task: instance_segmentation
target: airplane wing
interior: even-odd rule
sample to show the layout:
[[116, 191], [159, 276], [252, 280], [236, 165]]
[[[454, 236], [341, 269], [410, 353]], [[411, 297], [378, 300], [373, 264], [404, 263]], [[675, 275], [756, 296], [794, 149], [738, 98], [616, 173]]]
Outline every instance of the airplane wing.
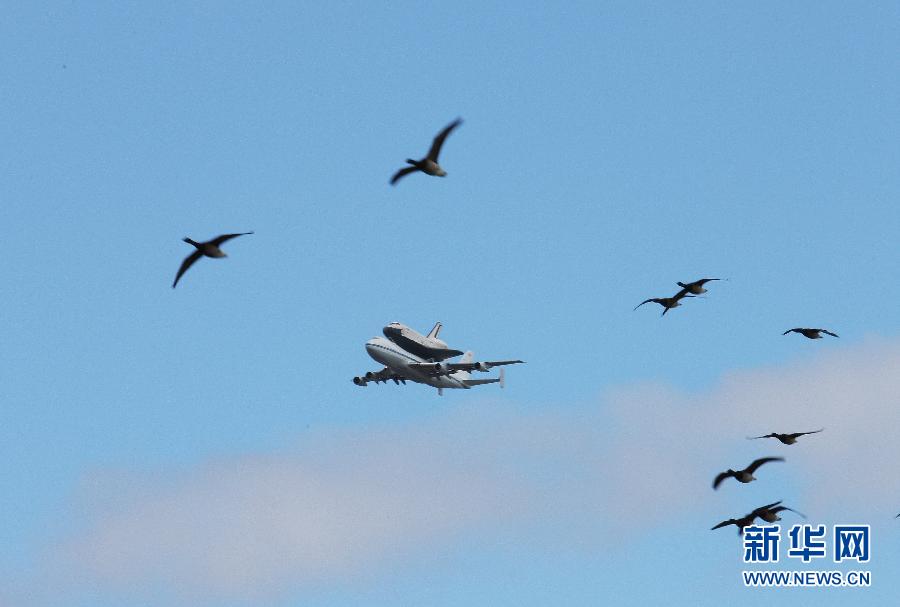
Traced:
[[362, 376], [353, 377], [354, 384], [361, 386], [366, 386], [368, 382], [380, 383], [385, 382], [385, 383], [392, 380], [395, 384], [406, 383], [407, 378], [393, 371], [387, 367], [385, 367], [381, 370], [376, 372], [369, 371]]
[[459, 371], [464, 371], [469, 372], [474, 371], [487, 372], [494, 367], [521, 363], [525, 362], [520, 360], [507, 360], [503, 361], [491, 361], [477, 362], [455, 363], [440, 362], [430, 363], [408, 363], [409, 367], [425, 372], [433, 376], [450, 375]]

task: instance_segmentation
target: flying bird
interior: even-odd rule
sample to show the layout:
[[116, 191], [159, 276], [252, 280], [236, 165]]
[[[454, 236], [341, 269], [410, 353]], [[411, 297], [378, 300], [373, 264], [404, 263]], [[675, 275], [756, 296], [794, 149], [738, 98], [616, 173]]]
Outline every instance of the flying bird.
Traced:
[[689, 283], [676, 282], [678, 286], [683, 287], [679, 294], [684, 294], [689, 293], [695, 295], [699, 295], [707, 292], [707, 289], [703, 287], [707, 282], [722, 280], [718, 278], [705, 278]]
[[668, 310], [677, 307], [681, 306], [680, 299], [687, 297], [695, 297], [691, 295], [686, 295], [684, 291], [672, 297], [656, 298], [651, 298], [644, 301], [637, 305], [634, 310], [647, 303], [657, 303], [664, 307], [661, 316], [664, 316]]
[[776, 513], [788, 510], [796, 513], [806, 518], [805, 516], [798, 512], [785, 506], [781, 506], [781, 500], [756, 508], [750, 513], [742, 517], [736, 519], [734, 518], [722, 521], [710, 529], [715, 530], [733, 524], [737, 526], [739, 535], [742, 535], [745, 527], [753, 524], [756, 517], [760, 518], [769, 523], [776, 522], [782, 519]]
[[421, 171], [429, 175], [443, 177], [447, 175], [446, 171], [438, 164], [438, 157], [444, 142], [448, 135], [458, 126], [463, 122], [458, 118], [442, 130], [433, 140], [432, 145], [427, 155], [420, 160], [406, 159], [406, 162], [412, 166], [401, 169], [394, 174], [389, 183], [393, 185], [404, 176], [416, 171]]
[[769, 462], [778, 461], [784, 461], [784, 457], [764, 457], [754, 461], [745, 469], [737, 471], [730, 469], [717, 475], [713, 482], [713, 488], [717, 489], [720, 484], [727, 478], [734, 478], [742, 483], [748, 483], [757, 479], [752, 475], [759, 467]]
[[822, 432], [825, 428], [819, 429], [821, 430], [814, 431], [791, 433], [771, 433], [766, 435], [754, 437], [746, 437], [750, 440], [765, 438], [775, 438], [785, 445], [791, 445], [796, 443], [798, 438], [801, 436]]
[[737, 526], [739, 535], [743, 534], [744, 528], [752, 524], [757, 517], [782, 503], [780, 499], [779, 501], [754, 509], [752, 512], [742, 517], [736, 519], [734, 518], [723, 521], [711, 528], [711, 530], [718, 529], [733, 524]]
[[821, 339], [822, 337], [821, 332], [834, 337], [839, 337], [838, 335], [825, 329], [811, 328], [793, 328], [784, 332], [783, 335], [793, 332], [799, 333], [810, 339]]
[[196, 250], [184, 259], [180, 267], [173, 283], [172, 288], [174, 289], [182, 275], [199, 259], [204, 256], [215, 258], [222, 258], [228, 256], [219, 248], [224, 242], [242, 235], [254, 234], [252, 232], [238, 233], [221, 235], [213, 239], [206, 242], [199, 243], [187, 237], [182, 240], [194, 246]]

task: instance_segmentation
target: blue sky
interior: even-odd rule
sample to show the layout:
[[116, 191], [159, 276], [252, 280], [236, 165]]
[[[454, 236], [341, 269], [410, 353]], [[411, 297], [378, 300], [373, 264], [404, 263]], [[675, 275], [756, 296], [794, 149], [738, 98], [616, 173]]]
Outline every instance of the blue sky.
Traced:
[[[0, 350], [0, 605], [103, 605], [596, 604], [600, 602], [705, 604], [892, 602], [900, 484], [890, 465], [900, 362], [898, 254], [900, 12], [894, 3], [571, 3], [564, 7], [468, 3], [317, 6], [196, 2], [188, 4], [13, 4], [0, 25], [0, 149], [5, 319]], [[868, 590], [750, 591], [741, 587], [739, 551], [732, 532], [708, 532], [713, 523], [782, 497], [817, 522], [871, 522], [875, 536], [874, 587]], [[424, 386], [356, 388], [349, 378], [375, 367], [362, 344], [393, 319], [425, 331], [440, 319], [447, 343], [489, 358], [522, 357], [502, 393], [495, 386], [438, 397]], [[423, 155], [435, 133], [457, 115], [466, 120], [443, 147], [444, 180], [414, 174], [391, 188], [387, 181], [405, 158]], [[707, 486], [715, 472], [770, 451], [790, 460], [758, 483], [713, 493]], [[169, 284], [189, 247], [179, 239], [255, 230], [227, 244], [228, 260], [201, 260], [173, 291]], [[661, 320], [656, 306], [632, 307], [702, 275], [729, 278]], [[742, 439], [784, 426], [827, 431], [789, 449]], [[825, 326], [842, 337], [814, 342], [780, 332], [794, 326]], [[333, 534], [314, 515], [347, 503]], [[680, 492], [674, 467], [646, 477], [658, 460], [686, 465]], [[226, 528], [254, 539], [219, 544]], [[233, 560], [206, 562], [203, 555], [230, 550]], [[323, 565], [298, 548], [316, 546], [320, 542]]]

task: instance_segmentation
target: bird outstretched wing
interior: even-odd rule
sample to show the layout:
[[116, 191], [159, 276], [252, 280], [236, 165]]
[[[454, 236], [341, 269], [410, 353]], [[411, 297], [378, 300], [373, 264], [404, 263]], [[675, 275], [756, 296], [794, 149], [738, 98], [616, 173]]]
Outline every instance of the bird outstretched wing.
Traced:
[[837, 334], [830, 331], [824, 329], [820, 329], [820, 331], [826, 334], [838, 338], [836, 337], [840, 337]]
[[401, 169], [396, 172], [392, 177], [389, 184], [393, 185], [403, 177], [411, 173], [420, 170], [414, 166], [410, 166]]
[[196, 261], [202, 257], [202, 253], [198, 250], [196, 250], [184, 259], [178, 271], [172, 286], [173, 290], [175, 288], [178, 282], [181, 277]]
[[753, 510], [751, 514], [754, 516], [757, 516], [762, 513], [771, 510], [777, 506], [781, 505], [782, 500], [759, 507]]
[[677, 292], [673, 297], [673, 299], [678, 300], [679, 300], [687, 295], [688, 291], [689, 290], [687, 286]]
[[797, 514], [803, 518], [807, 518], [806, 515], [798, 511], [788, 507], [779, 505], [779, 506], [769, 509], [771, 512], [776, 513], [783, 511], [789, 511], [793, 512]]
[[751, 475], [760, 467], [765, 464], [769, 462], [778, 461], [784, 461], [784, 457], [764, 457], [753, 461], [746, 469]]
[[247, 235], [255, 233], [251, 231], [252, 232], [228, 234], [221, 235], [210, 241], [210, 243], [218, 247], [228, 240], [235, 238], [242, 235]]
[[715, 278], [702, 278], [684, 286], [695, 286], [702, 287], [709, 282], [713, 281], [717, 281], [721, 279]]
[[797, 438], [801, 436], [817, 433], [824, 431], [824, 427], [820, 429], [815, 431], [802, 432], [792, 433], [791, 436], [796, 439]]
[[658, 302], [658, 299], [654, 298], [650, 298], [642, 302], [635, 307], [634, 310], [647, 303], [654, 302]]
[[434, 139], [431, 147], [428, 153], [427, 158], [437, 163], [441, 148], [447, 136], [458, 126], [462, 123], [461, 119], [457, 118], [440, 132]]
[[734, 476], [733, 470], [728, 472], [723, 472], [718, 474], [715, 478], [712, 485], [713, 489], [718, 489], [718, 486], [726, 479]]
[[751, 440], [765, 438], [775, 438], [775, 433], [771, 433], [767, 435], [758, 436], [754, 437], [745, 437], [749, 440]]

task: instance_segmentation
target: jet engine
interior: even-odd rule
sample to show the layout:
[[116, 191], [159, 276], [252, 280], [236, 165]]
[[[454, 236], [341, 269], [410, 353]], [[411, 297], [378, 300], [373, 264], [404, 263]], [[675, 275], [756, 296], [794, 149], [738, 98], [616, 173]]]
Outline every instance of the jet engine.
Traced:
[[366, 379], [362, 377], [357, 376], [353, 378], [353, 383], [358, 386], [365, 386], [367, 382], [366, 383]]
[[488, 372], [492, 368], [491, 364], [483, 362], [476, 362], [473, 369], [482, 372]]

